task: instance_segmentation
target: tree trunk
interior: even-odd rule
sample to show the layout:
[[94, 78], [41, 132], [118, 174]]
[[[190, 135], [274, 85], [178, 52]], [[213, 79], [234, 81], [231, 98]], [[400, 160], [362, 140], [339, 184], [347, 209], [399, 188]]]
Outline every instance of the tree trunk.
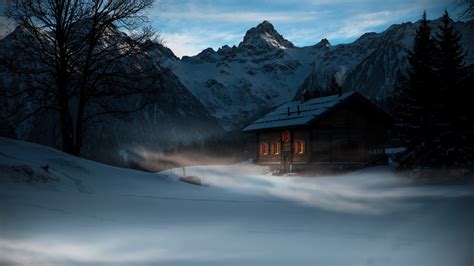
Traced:
[[84, 132], [84, 113], [86, 102], [85, 95], [81, 95], [79, 102], [77, 116], [76, 121], [75, 138], [73, 155], [79, 156], [83, 144]]
[[69, 79], [67, 55], [67, 51], [65, 48], [65, 42], [64, 33], [61, 29], [61, 24], [58, 22], [58, 29], [56, 32], [57, 41], [56, 46], [57, 54], [55, 59], [56, 63], [56, 75], [57, 73], [56, 81], [57, 97], [60, 115], [60, 120], [62, 143], [63, 151], [70, 154], [73, 154], [74, 148], [74, 141], [73, 120], [70, 111], [69, 83]]
[[70, 154], [73, 154], [74, 140], [73, 123], [69, 108], [69, 98], [67, 94], [67, 84], [65, 80], [67, 78], [65, 74], [61, 73], [65, 71], [60, 71], [59, 74], [57, 83], [58, 95], [60, 114], [60, 121], [61, 129], [62, 145], [63, 151]]

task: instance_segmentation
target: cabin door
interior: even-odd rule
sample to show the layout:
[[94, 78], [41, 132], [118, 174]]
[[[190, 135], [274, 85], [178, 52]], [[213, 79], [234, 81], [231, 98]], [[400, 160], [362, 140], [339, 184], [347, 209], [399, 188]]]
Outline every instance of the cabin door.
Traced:
[[291, 158], [289, 153], [285, 152], [282, 153], [281, 166], [281, 171], [284, 173], [288, 173], [289, 171], [289, 167]]

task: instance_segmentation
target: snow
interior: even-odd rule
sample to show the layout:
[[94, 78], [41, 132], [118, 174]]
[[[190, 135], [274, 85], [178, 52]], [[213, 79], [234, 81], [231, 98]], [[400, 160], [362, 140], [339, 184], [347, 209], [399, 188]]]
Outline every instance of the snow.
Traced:
[[[206, 186], [197, 186], [178, 181], [181, 169], [168, 170], [155, 174], [113, 167], [74, 157], [40, 145], [0, 138], [0, 265], [431, 265], [472, 265], [474, 261], [474, 184], [441, 186], [417, 184], [387, 167], [374, 167], [338, 176], [307, 177], [297, 176], [267, 176], [264, 168], [247, 163], [231, 165], [186, 167], [187, 174], [198, 176]], [[48, 182], [37, 181], [23, 182], [32, 177], [47, 177]], [[49, 167], [48, 173], [40, 168], [47, 163]]]
[[243, 131], [251, 131], [256, 130], [291, 126], [306, 125], [318, 117], [324, 114], [331, 109], [351, 96], [355, 95], [355, 92], [347, 92], [340, 95], [334, 95], [312, 99], [302, 102], [299, 100], [289, 102], [280, 106], [274, 111], [267, 114], [263, 117], [257, 120], [250, 125], [243, 129]]
[[[331, 46], [325, 38], [315, 45], [304, 47], [296, 47], [277, 32], [269, 22], [263, 22], [258, 26], [247, 31], [242, 42], [236, 47], [224, 46], [217, 51], [205, 50], [200, 55], [189, 57], [185, 60], [165, 60], [179, 79], [219, 122], [227, 130], [239, 130], [251, 120], [297, 96], [304, 81], [309, 75], [313, 75], [312, 89], [324, 90], [335, 75], [345, 89], [357, 91], [370, 99], [382, 99], [394, 93], [394, 82], [400, 73], [406, 73], [406, 52], [412, 48], [415, 31], [420, 22], [396, 24], [381, 33], [366, 33], [352, 43]], [[455, 27], [462, 33], [461, 43], [467, 52], [466, 65], [474, 63], [474, 54], [472, 50], [474, 46], [473, 22], [458, 22]], [[219, 82], [219, 87], [207, 86], [210, 79]], [[437, 29], [440, 19], [433, 21], [432, 30]], [[255, 114], [251, 118], [241, 113]], [[156, 61], [161, 62], [160, 56]]]

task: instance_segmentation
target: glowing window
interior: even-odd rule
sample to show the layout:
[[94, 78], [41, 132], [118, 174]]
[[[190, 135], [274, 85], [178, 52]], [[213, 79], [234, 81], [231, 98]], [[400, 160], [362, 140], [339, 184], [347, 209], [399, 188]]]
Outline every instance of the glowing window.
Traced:
[[268, 153], [268, 144], [266, 143], [262, 143], [260, 146], [260, 153], [263, 155], [267, 155]]
[[290, 132], [288, 131], [284, 131], [282, 135], [282, 138], [284, 142], [288, 142], [290, 139]]
[[299, 154], [303, 154], [304, 152], [304, 141], [298, 140], [300, 141], [296, 141], [296, 153]]
[[272, 152], [275, 156], [276, 155], [280, 154], [280, 143], [273, 143], [272, 146]]

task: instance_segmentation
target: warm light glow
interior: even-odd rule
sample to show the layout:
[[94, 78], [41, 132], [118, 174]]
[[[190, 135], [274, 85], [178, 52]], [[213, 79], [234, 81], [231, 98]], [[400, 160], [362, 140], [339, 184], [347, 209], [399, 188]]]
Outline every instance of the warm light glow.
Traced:
[[299, 140], [299, 141], [296, 142], [296, 153], [299, 154], [303, 154], [304, 152], [304, 141]]
[[275, 156], [276, 155], [280, 154], [280, 143], [273, 143], [272, 146], [272, 152]]
[[282, 135], [282, 138], [284, 142], [286, 142], [290, 141], [290, 132], [288, 131], [284, 131]]
[[268, 144], [266, 143], [262, 143], [260, 146], [260, 153], [263, 155], [267, 155], [268, 153]]

